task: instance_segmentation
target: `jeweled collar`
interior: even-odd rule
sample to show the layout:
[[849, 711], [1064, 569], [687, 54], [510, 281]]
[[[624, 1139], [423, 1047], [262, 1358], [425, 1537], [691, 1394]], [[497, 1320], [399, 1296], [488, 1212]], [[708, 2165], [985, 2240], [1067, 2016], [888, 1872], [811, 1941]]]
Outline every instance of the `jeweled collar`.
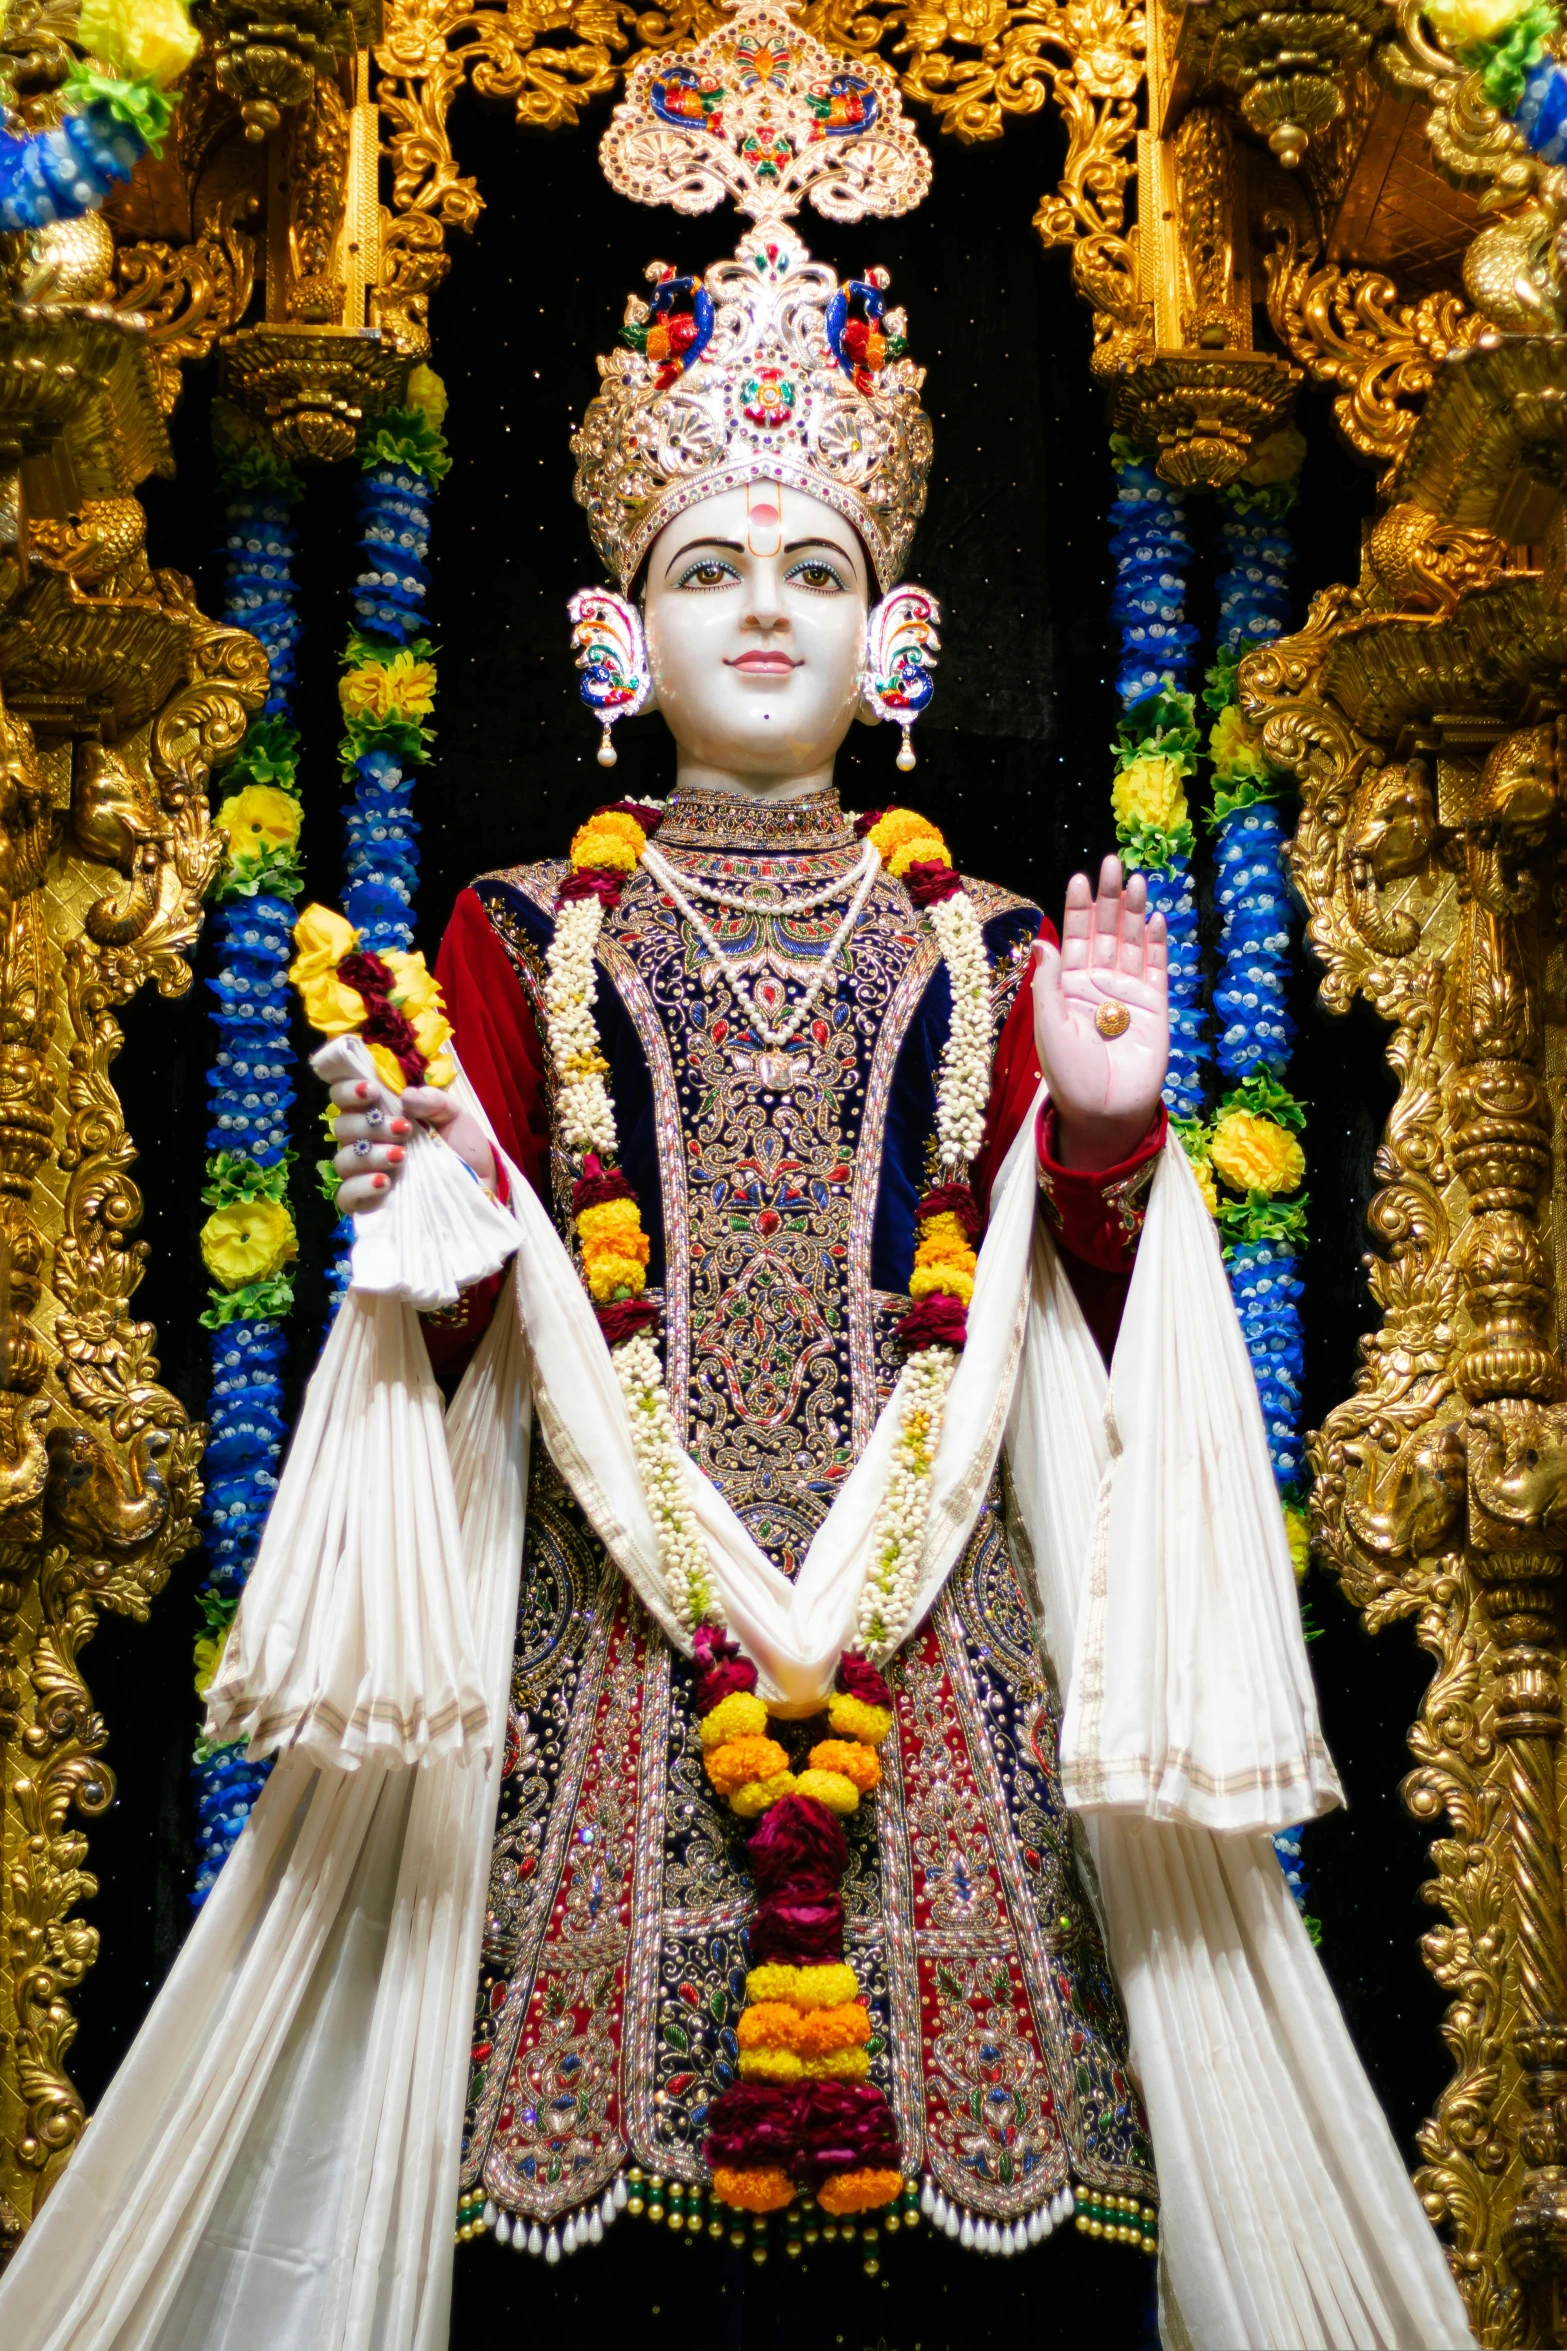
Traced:
[[740, 852], [815, 852], [858, 847], [851, 820], [843, 813], [836, 788], [829, 788], [789, 802], [763, 802], [750, 797], [703, 790], [677, 791], [670, 799], [657, 836], [659, 848], [716, 849]]

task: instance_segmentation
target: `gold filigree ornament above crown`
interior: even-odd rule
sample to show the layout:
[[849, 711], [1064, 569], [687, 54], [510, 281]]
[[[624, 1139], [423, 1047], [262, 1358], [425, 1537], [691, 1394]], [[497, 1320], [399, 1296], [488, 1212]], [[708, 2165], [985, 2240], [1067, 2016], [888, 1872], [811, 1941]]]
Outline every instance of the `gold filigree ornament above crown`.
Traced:
[[925, 373], [905, 356], [904, 313], [885, 306], [886, 272], [844, 282], [811, 256], [787, 221], [805, 199], [835, 222], [900, 214], [917, 206], [930, 184], [930, 159], [903, 114], [894, 77], [873, 58], [840, 59], [804, 32], [781, 0], [741, 0], [726, 23], [694, 49], [647, 59], [635, 69], [599, 151], [610, 184], [633, 200], [703, 213], [729, 195], [753, 223], [733, 256], [694, 279], [656, 262], [647, 273], [654, 294], [629, 300], [620, 350], [598, 361], [602, 384], [571, 444], [578, 463], [575, 487], [602, 559], [628, 589], [655, 536], [677, 513], [725, 489], [765, 478], [816, 496], [842, 514], [862, 536], [883, 592], [898, 581], [924, 500], [933, 436], [918, 397]]

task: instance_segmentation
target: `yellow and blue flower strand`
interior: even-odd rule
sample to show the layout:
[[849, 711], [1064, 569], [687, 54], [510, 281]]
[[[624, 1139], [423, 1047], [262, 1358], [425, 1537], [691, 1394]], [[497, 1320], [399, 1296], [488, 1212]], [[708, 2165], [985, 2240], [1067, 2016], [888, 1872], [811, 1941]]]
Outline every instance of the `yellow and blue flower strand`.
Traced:
[[[228, 852], [213, 889], [211, 1015], [218, 1043], [208, 1074], [209, 1131], [200, 1250], [213, 1284], [203, 1321], [210, 1334], [209, 1439], [205, 1459], [203, 1626], [196, 1643], [197, 1693], [210, 1684], [261, 1536], [286, 1435], [281, 1374], [297, 1237], [288, 1199], [289, 1112], [295, 1100], [288, 981], [294, 900], [300, 895], [298, 737], [288, 717], [299, 623], [292, 569], [300, 479], [231, 411], [220, 409], [215, 424], [226, 527], [225, 619], [257, 635], [271, 663], [269, 696], [227, 773], [214, 821], [228, 833]], [[214, 1746], [202, 1738], [195, 1749], [198, 1867], [191, 1900], [204, 1901], [263, 1786], [268, 1765], [247, 1760], [242, 1746]]]
[[[412, 372], [404, 405], [376, 420], [361, 440], [360, 524], [363, 565], [352, 598], [353, 619], [339, 691], [346, 730], [338, 748], [348, 786], [343, 910], [367, 954], [409, 950], [413, 937], [413, 901], [418, 884], [420, 827], [411, 810], [416, 779], [431, 756], [430, 718], [436, 687], [433, 648], [422, 634], [431, 504], [451, 462], [441, 430], [447, 403], [442, 379], [422, 365]], [[346, 1218], [339, 1223], [328, 1279], [334, 1310], [346, 1287], [353, 1226]], [[321, 1188], [334, 1199], [338, 1181], [329, 1156], [320, 1163]]]
[[1199, 1118], [1204, 1103], [1204, 1071], [1211, 1058], [1203, 1006], [1197, 908], [1190, 873], [1193, 838], [1184, 784], [1195, 771], [1199, 741], [1194, 700], [1188, 688], [1198, 631], [1184, 617], [1192, 551], [1183, 495], [1164, 483], [1131, 445], [1116, 435], [1110, 443], [1118, 493], [1111, 509], [1111, 550], [1116, 576], [1110, 611], [1120, 630], [1121, 656], [1115, 685], [1124, 708], [1115, 747], [1116, 773], [1111, 796], [1124, 858], [1147, 876], [1150, 910], [1164, 914], [1169, 943], [1170, 1060], [1163, 1094], [1173, 1117]]

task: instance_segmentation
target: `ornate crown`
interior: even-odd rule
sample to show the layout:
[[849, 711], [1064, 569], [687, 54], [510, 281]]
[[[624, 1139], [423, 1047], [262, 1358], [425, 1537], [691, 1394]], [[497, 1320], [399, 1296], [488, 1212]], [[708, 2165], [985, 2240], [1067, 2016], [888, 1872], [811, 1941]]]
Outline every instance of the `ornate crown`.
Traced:
[[884, 592], [898, 580], [924, 500], [933, 433], [918, 399], [925, 372], [905, 357], [904, 313], [885, 306], [886, 272], [844, 282], [810, 255], [787, 221], [806, 197], [830, 220], [849, 222], [910, 211], [929, 187], [930, 159], [902, 113], [894, 77], [873, 58], [846, 64], [799, 28], [791, 0], [740, 0], [729, 22], [694, 49], [647, 59], [634, 70], [600, 149], [610, 184], [633, 200], [703, 213], [730, 194], [753, 223], [734, 254], [695, 280], [660, 262], [650, 266], [651, 299], [629, 298], [620, 349], [598, 362], [602, 384], [571, 444], [579, 464], [574, 485], [601, 557], [628, 590], [651, 542], [674, 515], [719, 491], [755, 480], [778, 480], [824, 500], [860, 532]]

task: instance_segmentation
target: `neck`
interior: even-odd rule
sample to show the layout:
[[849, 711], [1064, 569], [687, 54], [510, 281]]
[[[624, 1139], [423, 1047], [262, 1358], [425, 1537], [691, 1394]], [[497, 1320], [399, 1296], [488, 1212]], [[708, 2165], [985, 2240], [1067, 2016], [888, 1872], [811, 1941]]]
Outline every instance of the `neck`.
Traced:
[[834, 763], [831, 758], [807, 774], [795, 772], [759, 775], [739, 774], [703, 760], [677, 746], [677, 791], [702, 792], [726, 796], [759, 805], [779, 805], [830, 789], [833, 783]]

